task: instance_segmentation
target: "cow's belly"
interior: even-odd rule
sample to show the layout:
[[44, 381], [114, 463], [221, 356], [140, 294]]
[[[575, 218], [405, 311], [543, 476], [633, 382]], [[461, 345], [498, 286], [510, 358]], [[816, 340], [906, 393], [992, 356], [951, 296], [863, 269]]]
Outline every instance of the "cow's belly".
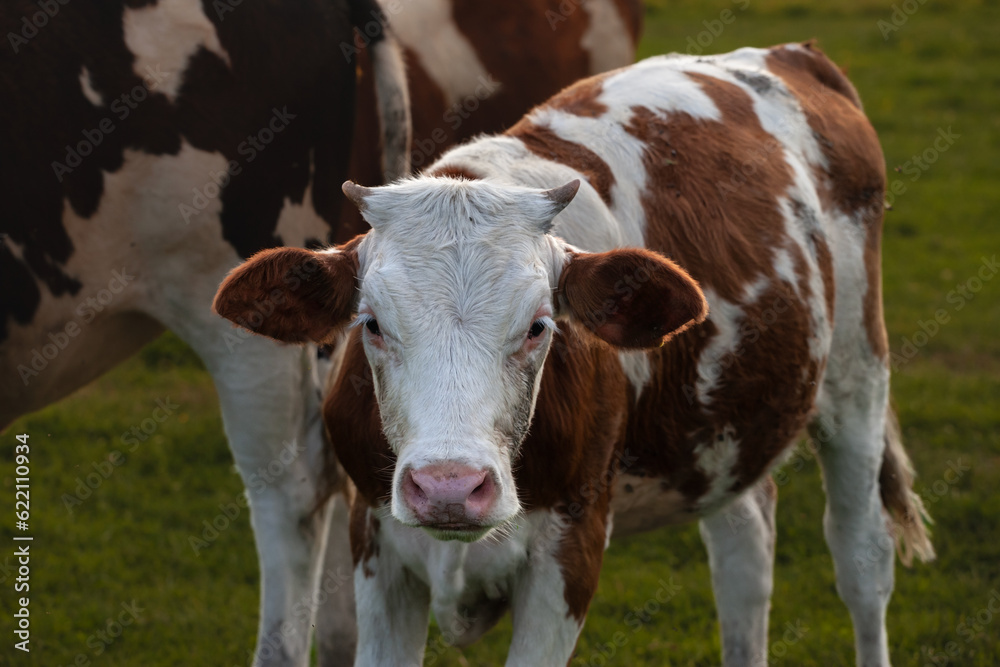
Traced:
[[158, 336], [164, 329], [156, 320], [137, 312], [116, 313], [87, 323], [72, 310], [69, 318], [62, 318], [52, 327], [13, 327], [11, 337], [0, 349], [0, 430], [20, 416], [41, 408], [69, 394], [98, 377], [129, 357]]

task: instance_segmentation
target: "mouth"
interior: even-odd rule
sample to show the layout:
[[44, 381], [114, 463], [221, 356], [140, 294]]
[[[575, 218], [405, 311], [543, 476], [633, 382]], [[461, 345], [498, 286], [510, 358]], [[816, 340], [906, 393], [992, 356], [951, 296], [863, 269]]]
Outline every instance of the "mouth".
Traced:
[[420, 526], [433, 537], [438, 540], [447, 541], [458, 541], [470, 543], [479, 540], [492, 530], [492, 527], [466, 523], [445, 523], [425, 524]]

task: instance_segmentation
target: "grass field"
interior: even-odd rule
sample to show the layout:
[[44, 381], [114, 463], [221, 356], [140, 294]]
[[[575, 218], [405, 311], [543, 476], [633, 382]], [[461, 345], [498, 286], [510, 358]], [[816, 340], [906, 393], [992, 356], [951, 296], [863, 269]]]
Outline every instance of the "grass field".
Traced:
[[[1000, 7], [997, 2], [910, 0], [894, 3], [863, 0], [812, 4], [774, 0], [664, 1], [649, 4], [642, 55], [699, 47], [709, 52], [815, 38], [833, 59], [849, 70], [883, 143], [892, 181], [901, 182], [886, 221], [884, 248], [885, 301], [892, 351], [898, 357], [892, 390], [906, 441], [920, 474], [917, 484], [933, 516], [937, 562], [898, 571], [888, 620], [892, 657], [897, 665], [1000, 665], [1000, 620], [987, 608], [992, 594], [1000, 598], [1000, 494], [1000, 280], [989, 279], [983, 262], [1000, 254], [1000, 160]], [[189, 543], [242, 492], [222, 432], [214, 391], [202, 366], [178, 340], [168, 334], [112, 373], [57, 405], [23, 419], [5, 434], [0, 449], [0, 496], [12, 503], [14, 433], [32, 435], [32, 651], [29, 657], [11, 649], [12, 557], [6, 545], [0, 556], [0, 665], [245, 665], [254, 641], [258, 595], [257, 562], [245, 509], [198, 554]], [[615, 542], [610, 549], [574, 665], [710, 665], [719, 663], [719, 645], [705, 553], [694, 525]], [[777, 561], [770, 636], [772, 664], [830, 666], [854, 664], [850, 618], [834, 590], [833, 568], [820, 529], [824, 498], [816, 463], [805, 453], [799, 470], [786, 469], [779, 492]], [[508, 621], [471, 649], [428, 653], [428, 665], [502, 665], [510, 632]], [[122, 436], [169, 400], [171, 413], [144, 442]], [[662, 581], [681, 587], [667, 604], [650, 606]], [[941, 130], [958, 136], [940, 153], [932, 147]], [[933, 335], [922, 334], [941, 309], [948, 319]], [[0, 542], [11, 544], [11, 520], [0, 521]], [[77, 488], [93, 472], [97, 489]], [[927, 150], [926, 170], [910, 161]], [[732, 21], [714, 24], [728, 8]], [[86, 496], [67, 506], [69, 496]]]

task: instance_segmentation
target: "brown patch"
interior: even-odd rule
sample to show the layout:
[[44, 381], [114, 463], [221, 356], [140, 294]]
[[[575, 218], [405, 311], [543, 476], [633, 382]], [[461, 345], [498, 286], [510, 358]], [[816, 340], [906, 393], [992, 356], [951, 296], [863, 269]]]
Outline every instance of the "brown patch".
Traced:
[[[557, 0], [517, 0], [513, 2], [483, 2], [479, 0], [453, 0], [453, 17], [460, 30], [477, 49], [480, 60], [492, 77], [501, 82], [501, 89], [466, 119], [466, 124], [479, 126], [475, 129], [462, 127], [463, 138], [485, 131], [497, 131], [514, 123], [531, 107], [544, 101], [562, 88], [591, 74], [589, 54], [579, 46], [588, 24], [587, 12], [576, 10], [563, 17]], [[554, 30], [548, 19], [550, 10], [566, 20], [557, 23]]]
[[356, 569], [360, 563], [363, 567], [363, 571], [366, 578], [371, 578], [375, 573], [366, 565], [371, 558], [378, 558], [380, 551], [378, 536], [380, 528], [380, 521], [375, 517], [371, 507], [363, 502], [357, 501], [351, 506], [349, 524], [349, 534], [353, 565]]
[[888, 342], [883, 318], [881, 276], [881, 234], [886, 180], [883, 154], [874, 129], [861, 110], [857, 92], [847, 79], [825, 55], [810, 43], [805, 51], [776, 47], [770, 50], [767, 60], [767, 68], [781, 78], [798, 99], [828, 163], [827, 171], [816, 169], [822, 204], [827, 211], [838, 211], [858, 218], [866, 233], [864, 256], [868, 289], [863, 298], [863, 318], [869, 344], [875, 356], [888, 362]]
[[352, 479], [362, 502], [370, 506], [377, 506], [390, 497], [392, 476], [396, 459], [382, 431], [379, 410], [374, 393], [371, 369], [363, 350], [360, 327], [349, 332], [341, 368], [324, 402], [323, 414], [332, 449], [326, 461], [324, 478], [334, 474], [338, 462]]
[[[749, 94], [735, 85], [705, 75], [689, 74], [712, 99], [722, 114], [721, 122], [698, 120], [679, 112], [664, 119], [646, 108], [634, 108], [628, 131], [647, 145], [644, 162], [651, 184], [642, 201], [647, 218], [647, 246], [672, 258], [705, 288], [711, 287], [726, 301], [741, 303], [747, 285], [764, 276], [771, 282], [757, 302], [746, 307], [742, 341], [735, 353], [718, 360], [721, 376], [704, 409], [696, 397], [698, 362], [705, 347], [718, 332], [711, 319], [680, 334], [662, 349], [649, 353], [654, 374], [630, 414], [626, 447], [634, 459], [628, 472], [662, 477], [669, 489], [678, 489], [691, 506], [709, 489], [709, 481], [696, 467], [695, 446], [710, 440], [725, 427], [733, 427], [742, 439], [736, 491], [751, 485], [790, 443], [808, 418], [815, 392], [816, 364], [809, 358], [808, 339], [811, 329], [808, 305], [802, 302], [791, 287], [776, 277], [774, 250], [788, 248], [800, 269], [804, 259], [786, 236], [778, 202], [793, 180], [779, 143], [761, 127]], [[832, 263], [827, 263], [825, 281], [832, 281]], [[776, 299], [779, 312], [771, 323]]]
[[824, 292], [828, 320], [832, 325], [834, 322], [834, 318], [836, 295], [834, 280], [834, 272], [832, 256], [829, 246], [825, 239], [818, 239], [814, 239], [816, 251], [816, 256], [817, 264], [823, 280]]
[[808, 285], [799, 285], [804, 295], [798, 298], [793, 287], [782, 281], [776, 281], [762, 293], [756, 302], [744, 308], [745, 318], [740, 330], [747, 332], [736, 351], [720, 359], [721, 374], [720, 383], [712, 393], [709, 408], [717, 430], [729, 424], [736, 428], [740, 442], [734, 491], [742, 490], [753, 484], [779, 455], [793, 443], [812, 413], [821, 365], [811, 357], [808, 341], [812, 329]]
[[440, 177], [446, 177], [455, 179], [470, 180], [481, 180], [481, 176], [465, 166], [453, 164], [437, 165], [425, 174], [429, 176]]
[[545, 363], [535, 415], [530, 432], [515, 463], [514, 474], [519, 496], [526, 510], [557, 507], [568, 527], [556, 555], [564, 578], [566, 601], [571, 615], [581, 623], [596, 589], [603, 555], [606, 525], [614, 477], [623, 440], [628, 398], [625, 378], [615, 351], [587, 334], [576, 324], [566, 322], [561, 324]]
[[[597, 503], [579, 518], [573, 519], [564, 513], [560, 515], [570, 522], [555, 555], [560, 567], [564, 584], [564, 597], [570, 614], [582, 625], [585, 619], [591, 601], [597, 589], [606, 539], [608, 502]], [[600, 511], [601, 507], [604, 511], [603, 517]]]
[[544, 159], [551, 160], [570, 167], [581, 173], [598, 193], [607, 206], [611, 206], [611, 189], [615, 183], [615, 178], [606, 162], [587, 147], [561, 138], [550, 127], [535, 125], [525, 118], [508, 131], [507, 135], [520, 139], [531, 152]]
[[739, 86], [700, 74], [691, 74], [722, 112], [722, 122], [698, 120], [684, 113], [673, 114], [665, 120], [645, 107], [634, 107], [632, 121], [626, 130], [647, 145], [644, 162], [650, 182], [658, 185], [647, 189], [642, 201], [647, 218], [647, 246], [671, 257], [705, 287], [711, 287], [727, 301], [739, 302], [747, 285], [760, 277], [774, 276], [774, 249], [785, 246], [786, 237], [777, 199], [793, 182], [778, 141], [761, 127], [750, 96]]
[[566, 89], [554, 99], [543, 105], [545, 107], [553, 107], [565, 112], [578, 116], [596, 118], [604, 115], [608, 111], [608, 107], [598, 100], [603, 91], [604, 76], [594, 76], [580, 81]]
[[612, 454], [623, 440], [627, 403], [626, 381], [615, 351], [584, 331], [583, 327], [564, 321], [555, 336], [545, 363], [535, 415], [530, 431], [515, 463], [515, 479], [520, 498], [526, 509], [555, 507], [566, 503], [570, 517], [580, 518], [610, 492]]
[[328, 254], [295, 248], [277, 248], [261, 251], [231, 271], [220, 286], [212, 305], [213, 312], [252, 332], [288, 343], [316, 342], [329, 344], [351, 316], [356, 298], [355, 282], [358, 269], [357, 247], [362, 236], [341, 248], [341, 253]]
[[628, 349], [654, 348], [662, 346], [674, 335], [705, 319], [708, 310], [703, 295], [695, 282], [677, 265], [653, 252], [640, 249], [623, 249], [602, 253], [573, 255], [560, 276], [558, 295], [576, 318], [601, 339], [619, 348]]

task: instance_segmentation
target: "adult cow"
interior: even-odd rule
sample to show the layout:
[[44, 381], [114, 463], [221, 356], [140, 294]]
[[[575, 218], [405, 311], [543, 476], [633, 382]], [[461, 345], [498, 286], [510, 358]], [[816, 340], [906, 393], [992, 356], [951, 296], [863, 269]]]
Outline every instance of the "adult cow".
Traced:
[[[235, 270], [221, 287], [214, 308], [233, 321], [246, 323], [255, 302], [276, 289], [284, 303], [252, 329], [281, 341], [331, 341], [353, 320], [344, 360], [323, 412], [338, 457], [358, 487], [350, 523], [360, 630], [357, 665], [414, 664], [421, 660], [430, 608], [443, 628], [467, 628], [459, 641], [473, 641], [510, 607], [514, 633], [507, 664], [566, 664], [595, 591], [606, 537], [698, 518], [709, 553], [726, 665], [766, 664], [776, 495], [767, 474], [806, 426], [824, 429], [821, 459], [828, 501], [824, 522], [841, 596], [854, 621], [858, 665], [889, 665], [884, 615], [893, 584], [893, 552], [870, 547], [897, 537], [903, 559], [933, 557], [907, 459], [888, 405], [889, 374], [880, 285], [880, 238], [885, 177], [882, 152], [853, 87], [829, 60], [809, 43], [705, 57], [666, 56], [581, 82], [540, 106], [503, 136], [482, 138], [445, 154], [424, 176], [381, 188], [344, 187], [373, 230], [334, 250], [266, 250]], [[296, 290], [283, 289], [282, 279], [305, 265], [311, 278]]]
[[314, 593], [326, 540], [330, 511], [313, 512], [323, 440], [314, 351], [281, 347], [263, 339], [240, 339], [209, 307], [219, 280], [242, 259], [266, 247], [327, 242], [336, 228], [342, 197], [338, 186], [348, 174], [355, 103], [356, 67], [338, 45], [353, 43], [354, 25], [378, 23], [371, 37], [389, 178], [408, 172], [409, 115], [401, 50], [386, 34], [373, 0], [307, 0], [289, 3], [122, 0], [96, 3], [15, 1], [3, 3], [0, 22], [7, 43], [0, 59], [0, 192], [6, 207], [0, 225], [0, 426], [66, 395], [116, 365], [168, 327], [182, 337], [204, 361], [215, 381], [232, 452], [244, 480], [259, 469], [279, 469], [272, 482], [248, 488], [261, 568], [262, 591], [258, 641], [261, 663], [306, 664]]
[[[325, 0], [259, 6], [228, 1], [162, 0], [86, 5], [50, 3], [50, 16], [28, 1], [6, 4], [0, 17], [10, 48], [1, 59], [4, 131], [0, 132], [0, 185], [7, 195], [8, 213], [0, 223], [0, 427], [75, 390], [128, 356], [168, 326], [188, 341], [205, 361], [216, 383], [234, 456], [245, 477], [271, 465], [282, 472], [271, 485], [250, 494], [263, 579], [258, 656], [266, 663], [303, 664], [312, 599], [328, 519], [343, 530], [325, 553], [324, 591], [337, 590], [317, 618], [321, 662], [337, 664], [353, 653], [353, 605], [337, 575], [346, 558], [346, 516], [341, 505], [313, 514], [322, 441], [316, 392], [321, 382], [313, 354], [237, 335], [207, 307], [224, 272], [260, 248], [283, 244], [297, 246], [351, 236], [360, 220], [351, 204], [352, 218], [338, 228], [346, 151], [352, 150], [350, 176], [371, 183], [381, 179], [385, 159], [390, 177], [403, 173], [410, 158], [423, 165], [431, 157], [425, 150], [407, 155], [400, 117], [404, 110], [398, 57], [383, 39], [383, 20], [377, 6], [367, 1]], [[415, 136], [439, 149], [479, 131], [502, 129], [539, 101], [581, 77], [632, 62], [638, 32], [640, 3], [596, 0], [585, 5], [531, 0], [495, 4], [403, 1], [384, 5], [406, 46], [405, 58], [415, 97]], [[357, 113], [352, 115], [355, 48], [350, 25], [363, 35]], [[290, 467], [281, 460], [297, 449], [303, 453]], [[445, 103], [454, 98], [465, 105], [453, 111]]]

